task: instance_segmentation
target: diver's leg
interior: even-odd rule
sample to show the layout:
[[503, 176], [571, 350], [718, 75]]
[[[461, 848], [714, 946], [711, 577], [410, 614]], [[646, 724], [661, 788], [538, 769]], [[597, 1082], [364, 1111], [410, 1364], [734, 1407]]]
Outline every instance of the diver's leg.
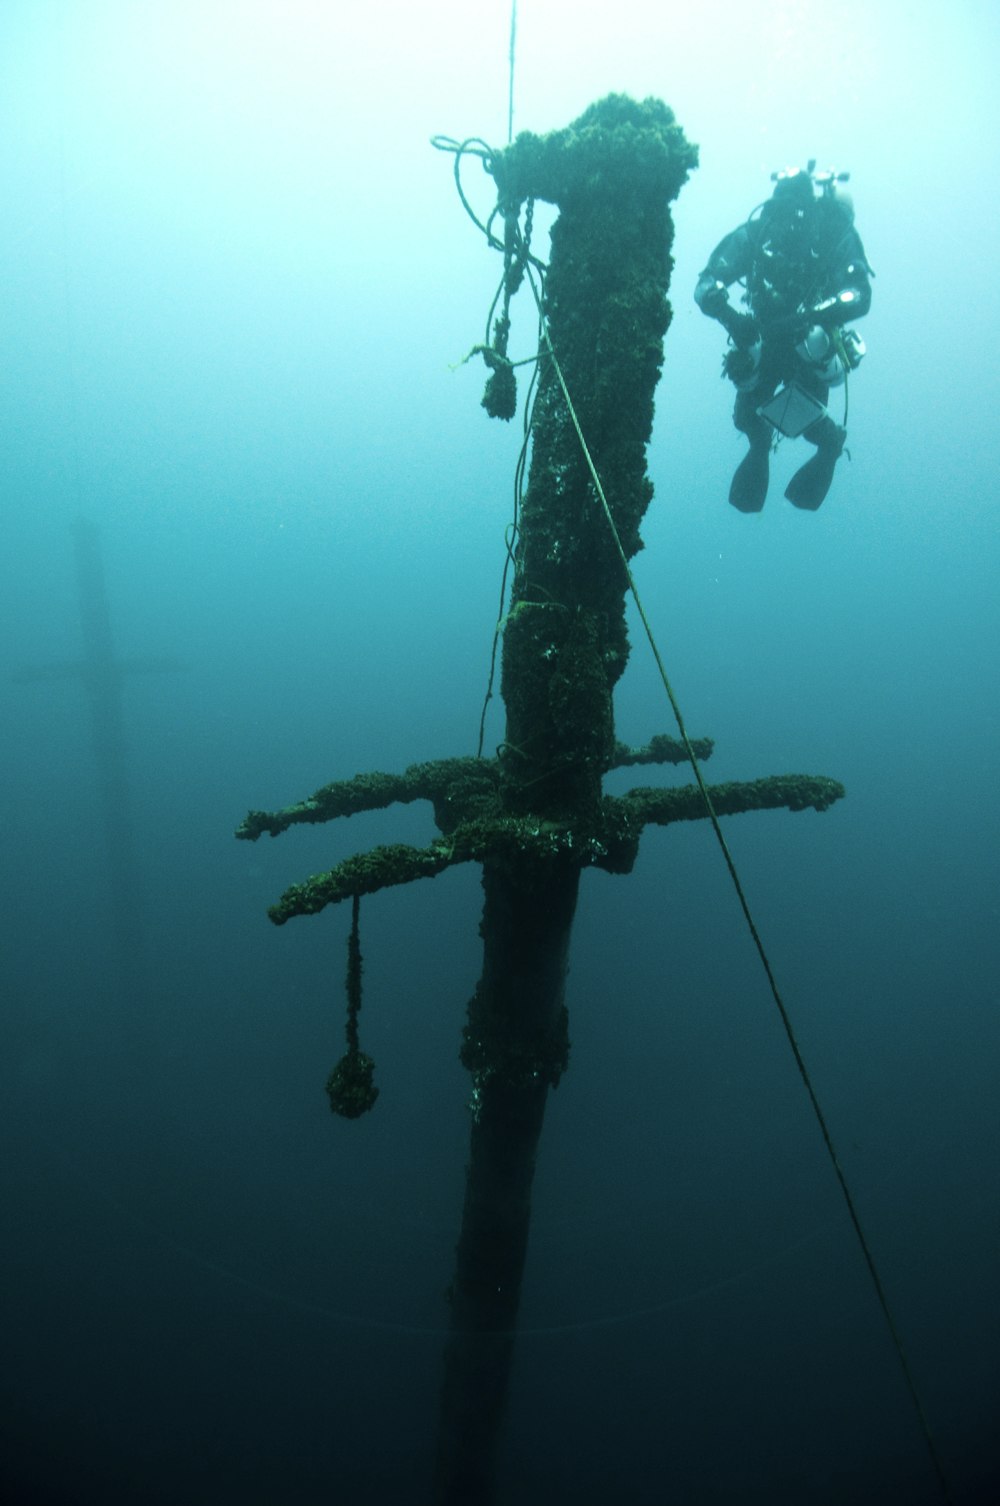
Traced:
[[769, 479], [769, 459], [772, 437], [772, 428], [755, 410], [767, 396], [759, 386], [751, 391], [737, 391], [733, 419], [735, 427], [748, 437], [750, 448], [732, 478], [729, 495], [729, 503], [743, 512], [758, 512], [764, 507]]
[[825, 498], [831, 485], [837, 460], [843, 450], [847, 431], [826, 414], [804, 431], [803, 437], [816, 447], [816, 453], [792, 476], [784, 495], [798, 508], [816, 510]]

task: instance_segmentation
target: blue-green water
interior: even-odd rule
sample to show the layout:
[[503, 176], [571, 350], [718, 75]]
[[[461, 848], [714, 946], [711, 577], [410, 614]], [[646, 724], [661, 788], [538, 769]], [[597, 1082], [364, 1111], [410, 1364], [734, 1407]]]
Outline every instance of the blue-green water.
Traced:
[[[463, 213], [431, 133], [506, 137], [508, 5], [187, 4], [8, 0], [0, 16], [2, 554], [0, 558], [3, 1184], [2, 1482], [9, 1500], [48, 1505], [425, 1502], [469, 1130], [460, 1031], [479, 965], [479, 875], [465, 868], [365, 903], [363, 1045], [377, 1060], [378, 1106], [357, 1124], [332, 1119], [322, 1085], [342, 1049], [346, 910], [272, 929], [263, 912], [287, 884], [381, 841], [430, 839], [430, 813], [411, 807], [242, 845], [231, 834], [247, 808], [288, 804], [335, 777], [475, 750], [520, 434], [484, 417], [481, 366], [451, 367], [479, 340], [500, 267]], [[656, 489], [636, 572], [692, 735], [715, 737], [712, 780], [805, 770], [843, 779], [849, 797], [825, 814], [742, 816], [726, 831], [860, 1209], [957, 1502], [985, 1506], [998, 1496], [997, 1415], [997, 564], [996, 14], [991, 4], [775, 4], [765, 15], [717, 0], [682, 18], [626, 0], [608, 9], [521, 0], [515, 128], [547, 131], [612, 89], [666, 98], [703, 158], [676, 207], [674, 310], [649, 462]], [[633, 876], [585, 875], [569, 980], [572, 1062], [547, 1112], [501, 1476], [504, 1502], [924, 1506], [940, 1499], [893, 1350], [721, 859], [704, 824], [647, 833]], [[877, 277], [849, 413], [850, 452], [820, 513], [797, 514], [780, 495], [803, 447], [783, 446], [765, 513], [742, 517], [724, 499], [741, 449], [718, 370], [723, 338], [689, 296], [711, 247], [768, 192], [770, 171], [813, 156], [851, 173], [860, 230]], [[80, 683], [15, 683], [13, 671], [82, 654], [71, 525], [82, 514], [99, 526], [117, 653], [175, 657], [185, 669], [127, 680], [123, 698], [142, 949], [117, 955], [90, 705]], [[631, 743], [673, 728], [647, 652], [637, 634], [617, 700], [618, 734]], [[526, 306], [515, 316], [515, 354], [530, 354], [534, 325]], [[469, 191], [487, 211], [489, 182], [472, 169]]]

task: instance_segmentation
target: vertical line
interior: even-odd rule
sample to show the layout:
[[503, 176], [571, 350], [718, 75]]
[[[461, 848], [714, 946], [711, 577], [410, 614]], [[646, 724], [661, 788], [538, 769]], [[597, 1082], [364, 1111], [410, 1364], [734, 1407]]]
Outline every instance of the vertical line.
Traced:
[[508, 130], [507, 143], [511, 145], [513, 132], [515, 51], [517, 11], [517, 0], [512, 0], [509, 51], [509, 81], [508, 104]]

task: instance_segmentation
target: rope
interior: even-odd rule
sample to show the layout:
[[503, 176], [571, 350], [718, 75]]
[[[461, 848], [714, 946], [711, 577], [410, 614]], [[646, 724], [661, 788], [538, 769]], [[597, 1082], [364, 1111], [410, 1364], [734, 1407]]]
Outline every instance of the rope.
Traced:
[[505, 532], [505, 558], [502, 574], [498, 614], [492, 642], [488, 681], [481, 711], [476, 758], [482, 758], [485, 735], [485, 727], [489, 703], [493, 696], [499, 642], [505, 621], [504, 609], [509, 571], [515, 559], [515, 550], [526, 469], [527, 450], [531, 434], [533, 411], [533, 397], [538, 369], [536, 363], [525, 409], [524, 435], [515, 470], [514, 489], [514, 506], [512, 519]]
[[849, 402], [849, 385], [851, 369], [851, 365], [846, 353], [844, 339], [842, 330], [836, 328], [833, 333], [833, 343], [842, 367], [844, 376], [844, 409], [842, 425], [846, 430], [848, 422]]
[[442, 134], [436, 134], [430, 138], [430, 143], [435, 149], [452, 153], [455, 158], [453, 170], [458, 193], [463, 206], [475, 225], [482, 232], [493, 249], [504, 250], [503, 243], [494, 236], [490, 227], [498, 211], [496, 206], [491, 215], [489, 224], [484, 224], [474, 212], [462, 187], [460, 172], [462, 158], [466, 155], [479, 156], [485, 172], [492, 176], [493, 165], [496, 154], [489, 144], [480, 138], [472, 137], [460, 141]]
[[346, 975], [347, 1019], [346, 1029], [347, 1051], [331, 1072], [326, 1085], [332, 1111], [342, 1117], [354, 1119], [372, 1108], [379, 1093], [372, 1080], [375, 1064], [369, 1056], [360, 1050], [358, 1025], [357, 1021], [362, 1001], [362, 977], [363, 967], [359, 933], [360, 896], [356, 893], [353, 898], [351, 931], [348, 940], [348, 962]]
[[[499, 643], [505, 620], [504, 609], [509, 571], [514, 562], [519, 520], [527, 467], [527, 454], [532, 428], [539, 369], [537, 352], [541, 345], [542, 322], [540, 317], [536, 354], [522, 362], [510, 362], [506, 356], [506, 342], [510, 324], [509, 307], [511, 294], [519, 287], [524, 274], [530, 239], [533, 203], [529, 200], [524, 237], [520, 235], [517, 218], [508, 218], [509, 233], [505, 239], [505, 270], [503, 279], [490, 311], [487, 323], [487, 348], [489, 344], [489, 330], [501, 289], [505, 290], [503, 342], [504, 348], [499, 356], [512, 371], [516, 365], [532, 364], [533, 368], [524, 411], [524, 434], [515, 469], [513, 517], [505, 532], [505, 558], [502, 574], [499, 607], [492, 643], [487, 686], [481, 712], [476, 757], [482, 757], [488, 708], [493, 692]], [[513, 246], [515, 242], [520, 246], [516, 265], [513, 258]]]
[[799, 1073], [805, 1087], [866, 1264], [908, 1388], [931, 1461], [945, 1501], [953, 1500], [913, 1375], [877, 1267], [822, 1110], [735, 865], [685, 726], [684, 720], [643, 605], [609, 505], [551, 341], [539, 293], [529, 269], [528, 277], [539, 312], [543, 341], [561, 389], [579, 443], [606, 518], [662, 682], [676, 720], [679, 733], [692, 768], [714, 832], [732, 880], [742, 910], [764, 971]]
[[514, 96], [515, 56], [517, 9], [517, 0], [512, 0], [509, 49], [509, 80], [508, 103], [508, 128], [507, 143], [511, 144], [513, 137]]

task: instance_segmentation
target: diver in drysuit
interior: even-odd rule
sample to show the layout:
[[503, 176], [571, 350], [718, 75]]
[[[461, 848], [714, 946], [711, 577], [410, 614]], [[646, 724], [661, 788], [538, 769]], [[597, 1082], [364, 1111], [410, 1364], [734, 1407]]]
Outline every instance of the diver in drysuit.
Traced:
[[[830, 387], [842, 383], [864, 354], [864, 342], [846, 323], [864, 315], [870, 307], [872, 272], [854, 224], [853, 204], [841, 186], [847, 174], [816, 173], [814, 161], [805, 170], [791, 169], [773, 175], [773, 196], [717, 245], [698, 281], [694, 296], [702, 311], [722, 324], [732, 342], [724, 360], [724, 372], [737, 386], [733, 424], [749, 439], [750, 449], [733, 476], [728, 500], [744, 513], [762, 509], [768, 489], [770, 451], [775, 430], [791, 438], [801, 433], [817, 451], [792, 477], [784, 494], [797, 508], [818, 509], [830, 488], [837, 460], [844, 447], [847, 432], [825, 411]], [[728, 289], [741, 282], [746, 313], [731, 306]]]

